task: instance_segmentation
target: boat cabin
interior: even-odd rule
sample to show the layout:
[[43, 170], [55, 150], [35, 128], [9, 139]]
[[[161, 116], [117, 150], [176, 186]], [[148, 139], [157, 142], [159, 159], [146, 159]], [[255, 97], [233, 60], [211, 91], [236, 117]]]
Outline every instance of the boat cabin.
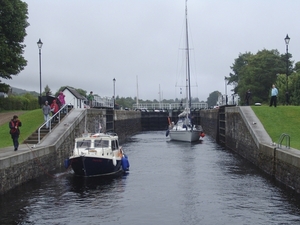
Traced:
[[82, 154], [86, 155], [93, 154], [91, 155], [96, 155], [107, 156], [114, 155], [114, 151], [119, 150], [118, 136], [103, 135], [99, 135], [97, 134], [95, 135], [91, 135], [86, 137], [78, 138], [75, 141], [74, 155], [82, 155]]

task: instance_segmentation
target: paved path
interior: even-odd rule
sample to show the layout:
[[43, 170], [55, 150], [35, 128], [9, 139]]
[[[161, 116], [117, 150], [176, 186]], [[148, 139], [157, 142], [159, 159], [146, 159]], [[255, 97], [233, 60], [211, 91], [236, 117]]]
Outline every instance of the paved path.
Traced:
[[13, 117], [15, 115], [19, 116], [25, 113], [27, 111], [13, 111], [15, 112], [10, 112], [0, 113], [0, 125], [2, 125], [6, 123], [8, 124], [9, 122]]
[[244, 117], [246, 124], [247, 122], [246, 126], [250, 129], [249, 130], [253, 135], [254, 140], [259, 148], [259, 143], [268, 145], [272, 144], [272, 140], [262, 124], [253, 111], [250, 106], [241, 106], [239, 108], [241, 112], [241, 116]]

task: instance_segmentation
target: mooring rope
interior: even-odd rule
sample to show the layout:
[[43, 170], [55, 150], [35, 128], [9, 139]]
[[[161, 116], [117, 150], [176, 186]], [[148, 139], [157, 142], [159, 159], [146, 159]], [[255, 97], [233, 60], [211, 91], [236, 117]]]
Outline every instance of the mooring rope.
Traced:
[[[26, 145], [33, 155], [34, 159], [37, 163], [38, 165], [42, 170], [42, 172], [43, 170], [45, 174], [52, 178], [57, 178], [60, 176], [56, 176], [54, 175], [49, 173], [45, 167], [45, 165], [44, 167], [41, 161], [33, 149], [35, 147], [30, 147], [27, 142]], [[68, 171], [69, 173], [70, 164], [69, 167], [68, 167], [66, 172], [62, 174], [62, 175], [67, 173]], [[25, 140], [23, 137], [23, 136], [20, 135], [20, 136], [23, 141], [22, 140], [23, 144]]]

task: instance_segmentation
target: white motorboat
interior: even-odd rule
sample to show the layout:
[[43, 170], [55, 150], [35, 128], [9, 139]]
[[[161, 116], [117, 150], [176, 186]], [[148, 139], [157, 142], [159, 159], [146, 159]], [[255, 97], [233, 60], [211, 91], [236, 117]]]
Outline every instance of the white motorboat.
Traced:
[[120, 174], [129, 170], [129, 163], [128, 158], [125, 154], [121, 146], [119, 146], [118, 137], [115, 133], [97, 133], [93, 134], [91, 133], [87, 133], [80, 137], [75, 139], [75, 145], [73, 150], [73, 154], [65, 161], [65, 165], [66, 169], [70, 165], [74, 171], [75, 175], [87, 177], [99, 176], [103, 176]]

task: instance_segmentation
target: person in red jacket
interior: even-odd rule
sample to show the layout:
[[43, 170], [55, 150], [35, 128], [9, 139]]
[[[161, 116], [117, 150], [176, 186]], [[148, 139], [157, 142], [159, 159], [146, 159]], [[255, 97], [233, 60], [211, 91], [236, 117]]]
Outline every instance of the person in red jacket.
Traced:
[[[50, 106], [52, 114], [52, 116], [58, 112], [59, 110], [59, 108], [58, 103], [57, 105], [55, 98]], [[57, 118], [58, 119], [56, 115], [53, 119], [54, 122]]]
[[17, 151], [19, 146], [19, 144], [18, 140], [20, 133], [20, 129], [18, 128], [22, 126], [22, 124], [20, 120], [18, 120], [18, 116], [14, 115], [12, 120], [9, 123], [10, 132], [12, 140], [13, 140], [14, 150], [15, 151]]

